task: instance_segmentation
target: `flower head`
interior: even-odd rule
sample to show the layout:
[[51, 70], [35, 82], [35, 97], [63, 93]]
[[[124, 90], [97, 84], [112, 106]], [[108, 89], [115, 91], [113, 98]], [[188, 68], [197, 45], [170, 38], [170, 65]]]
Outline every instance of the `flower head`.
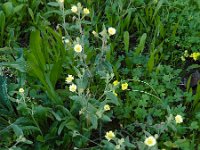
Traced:
[[65, 80], [67, 83], [71, 83], [74, 79], [75, 78], [71, 75], [68, 75], [68, 78], [67, 76]]
[[88, 15], [90, 13], [89, 9], [85, 8], [83, 10], [83, 14], [86, 15]]
[[109, 111], [110, 110], [110, 106], [107, 104], [105, 105], [104, 106], [104, 111]]
[[112, 27], [109, 27], [108, 30], [109, 35], [111, 36], [115, 34], [116, 34], [116, 29]]
[[123, 83], [121, 86], [122, 90], [126, 90], [128, 87], [128, 83]]
[[177, 124], [184, 122], [183, 121], [183, 119], [181, 115], [176, 115], [175, 120]]
[[65, 39], [64, 42], [65, 44], [66, 42], [66, 44], [70, 42], [69, 39]]
[[152, 136], [148, 136], [150, 137], [146, 138], [144, 142], [145, 144], [146, 145], [150, 147], [154, 146], [156, 143], [156, 139]]
[[82, 46], [80, 44], [76, 44], [74, 47], [74, 51], [78, 53], [80, 53], [82, 50]]
[[111, 131], [107, 132], [106, 133], [105, 138], [109, 141], [113, 139], [115, 136], [115, 134]]
[[73, 84], [69, 86], [69, 90], [72, 92], [75, 92], [77, 90], [77, 86], [74, 84]]
[[78, 7], [77, 6], [73, 6], [72, 5], [71, 10], [73, 13], [77, 13], [78, 11]]
[[119, 83], [118, 79], [117, 81], [116, 79], [113, 83], [114, 86], [117, 86]]
[[200, 52], [195, 52], [191, 54], [190, 57], [192, 57], [195, 61], [199, 59], [200, 55]]
[[98, 33], [97, 32], [93, 30], [92, 33], [94, 36], [98, 36]]
[[19, 91], [20, 93], [24, 93], [24, 89], [22, 88], [20, 88]]

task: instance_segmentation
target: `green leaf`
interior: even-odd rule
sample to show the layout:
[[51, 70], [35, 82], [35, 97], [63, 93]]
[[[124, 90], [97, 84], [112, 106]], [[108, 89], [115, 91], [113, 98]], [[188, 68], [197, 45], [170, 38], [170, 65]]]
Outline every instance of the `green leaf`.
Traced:
[[13, 7], [12, 2], [7, 2], [3, 4], [3, 9], [6, 14], [6, 16], [9, 16], [13, 14]]
[[58, 135], [60, 135], [66, 124], [66, 121], [65, 121], [61, 123], [58, 129]]
[[60, 116], [58, 116], [60, 115], [53, 111], [50, 112], [53, 114], [57, 121], [61, 121], [62, 120]]
[[60, 75], [62, 71], [62, 60], [60, 59], [59, 61], [55, 62], [51, 70], [50, 75], [50, 79], [53, 86], [54, 88], [55, 86], [55, 85], [60, 76]]
[[30, 15], [33, 21], [34, 21], [34, 14], [31, 8], [28, 8], [29, 15]]
[[13, 124], [12, 123], [11, 127], [15, 133], [16, 136], [18, 137], [23, 136], [23, 132], [21, 128], [18, 127], [20, 126]]
[[197, 121], [193, 121], [190, 126], [191, 129], [199, 129], [199, 126]]
[[126, 31], [124, 33], [124, 41], [125, 49], [126, 53], [128, 53], [129, 47], [129, 33], [130, 32]]
[[7, 109], [8, 107], [11, 112], [12, 108], [12, 107], [10, 102], [8, 98], [7, 91], [7, 86], [6, 79], [2, 76], [0, 76], [0, 104], [3, 104], [5, 108], [6, 105]]
[[147, 68], [149, 72], [152, 72], [154, 65], [154, 53], [153, 51], [150, 55], [150, 57], [147, 64]]
[[151, 21], [152, 22], [160, 9], [161, 8], [164, 1], [165, 0], [159, 0], [158, 4], [157, 5], [152, 18]]
[[92, 129], [97, 129], [98, 124], [98, 120], [96, 115], [92, 114], [90, 116], [90, 120], [92, 124], [92, 128], [91, 126]]
[[140, 40], [139, 44], [135, 50], [135, 54], [137, 55], [141, 53], [142, 53], [142, 52], [144, 49], [145, 44], [147, 36], [147, 35], [145, 32], [140, 39]]
[[106, 94], [106, 98], [110, 101], [107, 101], [116, 105], [119, 105], [118, 98], [112, 93], [114, 92], [107, 92]]
[[26, 139], [23, 143], [29, 144], [33, 144], [33, 142], [29, 140]]
[[32, 56], [36, 59], [34, 59], [36, 65], [37, 63], [38, 67], [42, 69], [43, 70], [45, 70], [45, 65], [46, 67], [45, 60], [45, 59], [42, 52], [41, 45], [42, 44], [41, 41], [40, 31], [36, 30], [37, 31], [33, 31], [31, 32], [30, 41], [30, 49], [34, 55]]
[[71, 119], [71, 120], [66, 122], [66, 127], [71, 130], [73, 130], [71, 131], [77, 130], [78, 126], [77, 122]]
[[45, 142], [45, 140], [43, 136], [39, 135], [38, 135], [36, 139], [37, 141], [41, 142]]
[[49, 6], [58, 7], [60, 6], [58, 2], [51, 2], [47, 3]]
[[23, 57], [20, 58], [15, 61], [17, 62], [4, 62], [0, 63], [0, 66], [5, 66], [13, 68], [21, 72], [26, 72], [25, 65], [25, 61]]
[[17, 6], [14, 8], [14, 13], [18, 13], [19, 12], [23, 9], [24, 5], [25, 4], [21, 4]]
[[103, 115], [102, 117], [102, 121], [107, 122], [111, 122], [112, 121], [111, 118], [106, 115]]
[[0, 32], [1, 30], [0, 35], [0, 45], [3, 45], [4, 29], [5, 27], [5, 16], [3, 12], [4, 11], [0, 11]]
[[172, 141], [167, 141], [163, 143], [165, 144], [164, 145], [170, 148], [178, 148], [178, 145], [174, 143], [170, 142]]

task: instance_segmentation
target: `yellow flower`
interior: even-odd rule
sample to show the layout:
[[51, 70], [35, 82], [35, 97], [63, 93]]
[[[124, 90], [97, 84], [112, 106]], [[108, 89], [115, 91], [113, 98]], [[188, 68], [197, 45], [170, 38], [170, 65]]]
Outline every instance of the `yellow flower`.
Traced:
[[74, 47], [75, 52], [80, 53], [82, 50], [82, 46], [80, 44], [76, 44]]
[[195, 61], [198, 60], [199, 56], [200, 58], [200, 52], [195, 52], [191, 54], [190, 57], [192, 57]]
[[183, 121], [183, 119], [181, 115], [176, 115], [175, 120], [177, 124], [184, 122]]
[[86, 15], [88, 15], [90, 13], [89, 9], [85, 8], [83, 10], [83, 14]]
[[121, 86], [122, 90], [126, 90], [128, 87], [128, 83], [123, 83]]
[[108, 30], [109, 35], [111, 36], [115, 34], [116, 34], [116, 29], [112, 27], [109, 27]]
[[72, 5], [71, 10], [73, 13], [77, 13], [78, 9], [77, 6], [73, 6]]
[[22, 88], [20, 88], [19, 91], [20, 93], [24, 93], [24, 89]]
[[73, 84], [69, 86], [69, 90], [72, 92], [75, 92], [77, 90], [77, 86], [74, 84]]
[[148, 136], [150, 137], [146, 138], [144, 142], [145, 144], [146, 145], [150, 147], [155, 145], [156, 143], [156, 139], [152, 136]]
[[117, 81], [116, 79], [113, 83], [114, 86], [117, 86], [119, 83], [118, 79]]
[[118, 95], [114, 90], [113, 93], [115, 96], [119, 96]]
[[104, 111], [109, 111], [110, 109], [110, 107], [107, 103], [104, 107]]
[[105, 138], [109, 141], [113, 139], [115, 136], [115, 134], [111, 131], [107, 132], [106, 133]]
[[67, 83], [71, 83], [74, 79], [75, 78], [71, 75], [68, 75], [68, 78], [67, 76], [65, 80]]

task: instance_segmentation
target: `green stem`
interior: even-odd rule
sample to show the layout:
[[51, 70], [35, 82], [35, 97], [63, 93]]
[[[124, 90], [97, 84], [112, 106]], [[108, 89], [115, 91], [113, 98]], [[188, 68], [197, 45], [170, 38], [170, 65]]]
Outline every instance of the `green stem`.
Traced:
[[154, 97], [159, 100], [162, 101], [160, 98], [150, 93], [143, 91], [137, 90], [133, 90], [131, 91], [143, 93], [151, 96]]

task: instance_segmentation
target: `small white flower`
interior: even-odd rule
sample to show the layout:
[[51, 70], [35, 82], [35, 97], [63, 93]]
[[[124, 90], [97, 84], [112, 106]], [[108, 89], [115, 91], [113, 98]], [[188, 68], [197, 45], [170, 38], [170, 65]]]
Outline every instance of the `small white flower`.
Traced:
[[85, 8], [83, 10], [83, 14], [86, 15], [88, 15], [90, 13], [89, 9]]
[[67, 83], [71, 83], [74, 79], [75, 78], [71, 75], [68, 75], [68, 78], [67, 76], [65, 80]]
[[66, 44], [70, 42], [69, 39], [65, 39], [64, 41]]
[[176, 123], [178, 124], [183, 122], [183, 119], [181, 115], [177, 115], [175, 118]]
[[155, 139], [158, 139], [160, 137], [158, 136], [160, 135], [156, 134], [154, 135]]
[[116, 29], [112, 27], [109, 27], [108, 30], [109, 35], [111, 36], [115, 34], [116, 34]]
[[104, 111], [109, 111], [110, 109], [110, 107], [107, 103], [104, 107]]
[[146, 145], [150, 147], [154, 146], [156, 143], [156, 139], [152, 136], [148, 136], [150, 137], [146, 138], [144, 142], [145, 144]]
[[108, 132], [106, 132], [105, 138], [109, 141], [113, 139], [114, 137], [115, 139], [115, 135], [114, 132], [110, 131]]
[[82, 46], [80, 44], [76, 44], [74, 47], [74, 51], [78, 53], [80, 53], [82, 50]]
[[77, 86], [74, 84], [73, 84], [69, 86], [69, 90], [72, 92], [75, 92], [77, 90]]
[[77, 13], [78, 9], [77, 6], [73, 6], [72, 5], [71, 10], [73, 13]]
[[24, 93], [24, 89], [22, 88], [20, 88], [19, 91], [20, 93]]

